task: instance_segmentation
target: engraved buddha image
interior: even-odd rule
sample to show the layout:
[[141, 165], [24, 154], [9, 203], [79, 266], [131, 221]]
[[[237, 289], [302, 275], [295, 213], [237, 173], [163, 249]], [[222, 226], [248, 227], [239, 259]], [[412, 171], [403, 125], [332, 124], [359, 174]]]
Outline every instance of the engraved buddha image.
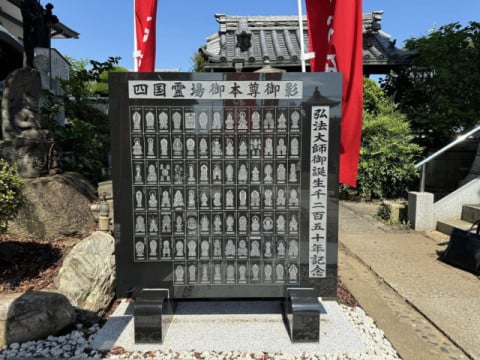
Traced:
[[231, 111], [229, 111], [228, 110], [227, 115], [225, 122], [225, 128], [228, 130], [233, 130], [234, 128], [234, 123], [233, 116]]
[[225, 246], [225, 256], [228, 257], [235, 257], [235, 249], [236, 251], [235, 245], [232, 239], [228, 239]]
[[206, 215], [202, 215], [201, 220], [201, 232], [209, 232], [210, 228], [210, 222], [207, 216]]
[[195, 282], [196, 280], [196, 269], [195, 265], [191, 264], [190, 266], [189, 264], [189, 282]]
[[253, 264], [251, 269], [252, 273], [252, 281], [259, 281], [259, 266], [257, 264]]
[[259, 257], [260, 255], [260, 246], [259, 241], [255, 240], [254, 239], [251, 243], [251, 249], [250, 256], [255, 257]]
[[162, 130], [168, 130], [168, 115], [166, 112], [162, 111], [162, 113], [161, 111], [158, 117], [159, 119], [159, 129]]
[[245, 190], [243, 189], [242, 188], [239, 192], [239, 206], [242, 207], [246, 207], [247, 198], [247, 194]]
[[273, 115], [271, 111], [267, 111], [265, 115], [264, 124], [264, 129], [269, 130], [273, 130], [274, 128], [274, 122]]
[[290, 117], [291, 121], [290, 129], [293, 131], [298, 131], [299, 129], [299, 122], [300, 116], [299, 112], [295, 110], [295, 111], [292, 112]]
[[150, 137], [147, 140], [147, 156], [155, 156], [154, 149], [154, 139]]
[[167, 233], [171, 232], [171, 219], [170, 215], [166, 214], [162, 216], [162, 232]]
[[234, 194], [232, 190], [230, 189], [228, 189], [225, 195], [225, 199], [226, 207], [234, 207]]
[[173, 207], [183, 207], [185, 206], [183, 198], [183, 195], [181, 190], [176, 190], [175, 194], [174, 195], [174, 200]]
[[170, 208], [171, 204], [170, 199], [170, 195], [168, 191], [166, 190], [165, 189], [162, 193], [161, 206], [163, 208]]
[[213, 278], [214, 282], [221, 282], [222, 278], [221, 277], [221, 268], [220, 264], [215, 264], [214, 267], [214, 274]]
[[246, 266], [243, 264], [241, 264], [238, 269], [239, 275], [239, 282], [246, 282]]
[[277, 197], [276, 202], [277, 207], [285, 207], [286, 202], [285, 191], [282, 189], [278, 189], [277, 193]]
[[298, 231], [298, 222], [297, 218], [295, 214], [292, 214], [291, 217], [291, 219], [289, 223], [289, 232], [293, 234], [297, 233]]
[[138, 233], [145, 233], [145, 220], [143, 216], [140, 215], [136, 217], [135, 226], [135, 232]]
[[279, 156], [285, 156], [287, 152], [287, 148], [285, 144], [285, 139], [283, 138], [278, 138], [278, 141], [276, 149], [276, 155]]
[[163, 241], [162, 250], [162, 258], [167, 258], [171, 257], [170, 244], [171, 243], [167, 240], [165, 240]]
[[209, 282], [208, 265], [206, 264], [202, 264], [202, 271], [201, 282], [203, 283], [207, 283]]
[[293, 187], [290, 191], [289, 200], [288, 199], [289, 206], [294, 207], [298, 207], [299, 203], [298, 194], [297, 190], [294, 188]]
[[176, 242], [175, 249], [176, 251], [175, 256], [178, 257], [184, 257], [184, 246], [183, 241], [180, 240]]
[[140, 156], [143, 155], [143, 148], [142, 146], [139, 138], [134, 138], [133, 143], [132, 150], [132, 154], [136, 156]]
[[175, 282], [178, 283], [184, 283], [184, 270], [183, 266], [179, 265], [178, 265], [175, 270]]
[[156, 209], [158, 204], [158, 199], [157, 201], [156, 193], [154, 191], [150, 191], [148, 203], [149, 208], [154, 209]]
[[297, 280], [298, 273], [298, 269], [297, 265], [293, 264], [292, 263], [289, 267], [288, 271], [289, 275], [289, 281], [292, 282], [296, 282]]
[[231, 164], [227, 164], [225, 168], [225, 174], [227, 183], [228, 182], [232, 182], [234, 181], [233, 177], [234, 173], [234, 169], [232, 165]]
[[136, 202], [136, 208], [140, 209], [143, 208], [143, 193], [139, 190], [137, 190], [135, 194]]
[[183, 217], [181, 215], [177, 215], [176, 217], [175, 224], [175, 231], [178, 233], [182, 233], [183, 231]]
[[202, 137], [200, 140], [199, 145], [200, 156], [201, 155], [208, 155], [208, 144], [206, 139]]
[[252, 207], [259, 207], [260, 205], [260, 195], [258, 191], [257, 190], [253, 190], [251, 194], [251, 200], [250, 202]]
[[146, 129], [151, 131], [155, 129], [155, 124], [154, 126], [155, 120], [155, 116], [152, 111], [148, 111], [145, 117], [146, 121]]
[[272, 266], [270, 264], [266, 264], [264, 267], [264, 278], [265, 282], [271, 282], [272, 280]]
[[248, 250], [246, 242], [244, 239], [240, 239], [242, 240], [239, 240], [239, 246], [237, 252], [239, 257], [247, 257], [248, 255]]
[[265, 139], [264, 154], [267, 157], [272, 157], [273, 155], [273, 142], [272, 138], [268, 137]]
[[150, 164], [148, 167], [147, 176], [147, 182], [157, 182], [157, 174], [156, 169], [154, 164]]
[[187, 246], [188, 253], [188, 257], [192, 258], [196, 257], [196, 252], [197, 244], [195, 240], [192, 239], [188, 241]]
[[132, 115], [133, 132], [134, 131], [141, 131], [141, 116], [139, 112], [137, 111], [135, 111]]
[[204, 182], [208, 182], [208, 166], [206, 164], [202, 164], [200, 167], [200, 181]]
[[237, 129], [240, 130], [246, 130], [248, 129], [247, 118], [245, 111], [240, 111], [239, 116], [238, 125]]
[[281, 112], [277, 121], [277, 129], [280, 131], [285, 131], [287, 127], [287, 120], [283, 112]]
[[177, 131], [181, 130], [182, 115], [177, 111], [175, 111], [172, 116], [173, 125], [173, 129]]
[[292, 137], [290, 141], [290, 155], [293, 156], [299, 156], [299, 141], [297, 137]]
[[158, 228], [157, 219], [154, 217], [153, 216], [150, 220], [149, 227], [149, 232], [152, 233], [156, 233], [158, 232]]
[[135, 174], [134, 181], [137, 182], [143, 182], [143, 178], [141, 173], [142, 169], [141, 170], [141, 165], [137, 164], [135, 166]]
[[260, 114], [257, 110], [253, 111], [252, 116], [251, 123], [252, 121], [252, 130], [259, 130], [260, 128]]
[[208, 125], [208, 116], [205, 112], [201, 112], [199, 116], [199, 123], [200, 127], [202, 130], [206, 130]]
[[187, 156], [194, 156], [195, 154], [195, 140], [192, 138], [188, 138], [186, 141]]
[[222, 179], [222, 170], [219, 164], [217, 163], [215, 163], [213, 167], [212, 176], [213, 177], [213, 181], [221, 181]]
[[196, 207], [196, 197], [195, 190], [191, 189], [188, 192], [188, 196], [187, 207], [192, 208], [190, 209], [195, 209]]
[[135, 245], [136, 257], [139, 258], [144, 258], [145, 252], [145, 244], [141, 241], [137, 241]]
[[219, 130], [222, 128], [221, 121], [221, 114], [217, 111], [216, 110], [213, 114], [212, 130]]
[[280, 282], [284, 281], [284, 268], [282, 264], [277, 264], [276, 269], [276, 280]]
[[209, 250], [210, 246], [208, 240], [202, 240], [200, 247], [201, 247], [201, 255], [199, 255], [203, 258], [208, 258], [209, 256]]
[[162, 138], [160, 141], [160, 148], [161, 156], [168, 157], [168, 140], [166, 138]]

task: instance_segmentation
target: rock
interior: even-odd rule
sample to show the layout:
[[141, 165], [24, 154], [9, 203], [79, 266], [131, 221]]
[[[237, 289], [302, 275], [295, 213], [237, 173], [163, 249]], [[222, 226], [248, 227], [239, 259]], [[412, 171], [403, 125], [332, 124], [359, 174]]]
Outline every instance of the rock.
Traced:
[[90, 210], [90, 204], [96, 197], [94, 188], [83, 176], [72, 172], [51, 176], [24, 180], [25, 185], [22, 191], [25, 203], [15, 220], [9, 222], [8, 234], [15, 236], [52, 241], [68, 237], [84, 237], [91, 233], [95, 226], [95, 220]]
[[56, 288], [69, 299], [72, 304], [80, 309], [85, 310], [101, 315], [114, 298], [115, 267], [114, 250], [114, 238], [108, 234], [103, 232], [94, 232], [93, 234], [80, 242], [72, 249], [65, 259], [59, 273], [55, 279]]
[[41, 339], [53, 334], [56, 334], [75, 323], [75, 311], [66, 297], [58, 293], [43, 291], [20, 294], [14, 294], [0, 295], [0, 347], [5, 345], [33, 340]]

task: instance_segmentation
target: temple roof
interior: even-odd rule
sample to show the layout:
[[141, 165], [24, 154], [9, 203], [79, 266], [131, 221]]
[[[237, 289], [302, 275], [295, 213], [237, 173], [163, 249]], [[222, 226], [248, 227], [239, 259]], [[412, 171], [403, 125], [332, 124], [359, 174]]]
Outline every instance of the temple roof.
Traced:
[[[298, 24], [298, 16], [233, 16], [222, 14], [216, 14], [215, 18], [219, 24], [219, 31], [207, 37], [207, 45], [199, 50], [206, 61], [205, 67], [206, 71], [234, 71], [234, 62], [241, 62], [245, 71], [253, 71], [263, 67], [267, 63], [271, 66], [289, 71], [300, 71], [300, 32]], [[397, 48], [389, 35], [381, 30], [382, 11], [363, 14], [363, 49], [364, 75], [384, 74], [397, 67], [401, 67], [411, 63], [412, 53]], [[251, 35], [250, 44], [240, 44], [237, 39], [237, 29]], [[304, 39], [305, 49], [309, 49], [306, 17], [304, 17]], [[309, 68], [309, 61], [306, 66]]]
[[[9, 72], [23, 66], [23, 22], [20, 8], [21, 4], [21, 0], [5, 0], [0, 7], [0, 62], [2, 65], [0, 68], [0, 80], [4, 78]], [[61, 22], [52, 25], [51, 32], [51, 38], [57, 39], [64, 38], [78, 38], [79, 33], [73, 30]]]

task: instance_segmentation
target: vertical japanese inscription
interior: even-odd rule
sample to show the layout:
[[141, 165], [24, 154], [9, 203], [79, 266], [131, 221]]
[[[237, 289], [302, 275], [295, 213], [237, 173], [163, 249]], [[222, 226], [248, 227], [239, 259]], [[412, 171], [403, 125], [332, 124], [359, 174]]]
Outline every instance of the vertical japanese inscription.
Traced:
[[328, 169], [328, 147], [329, 125], [329, 107], [325, 106], [313, 106], [311, 118], [311, 159], [310, 182], [310, 207], [309, 230], [309, 278], [321, 278], [326, 276], [327, 212], [327, 191]]

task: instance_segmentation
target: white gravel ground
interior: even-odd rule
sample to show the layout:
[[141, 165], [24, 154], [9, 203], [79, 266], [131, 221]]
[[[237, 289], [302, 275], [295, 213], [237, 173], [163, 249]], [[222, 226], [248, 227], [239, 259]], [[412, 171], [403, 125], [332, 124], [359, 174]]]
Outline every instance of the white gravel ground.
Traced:
[[[127, 351], [120, 347], [113, 347], [111, 351], [95, 350], [93, 345], [106, 340], [97, 338], [102, 332], [98, 325], [85, 329], [79, 323], [75, 330], [63, 336], [55, 337], [51, 336], [43, 340], [26, 342], [21, 344], [13, 344], [0, 350], [0, 359], [49, 358], [53, 359], [68, 358], [124, 358], [137, 359], [144, 358], [167, 359], [235, 359], [239, 358], [246, 359], [309, 359], [332, 360], [352, 360], [356, 359], [371, 360], [400, 359], [398, 355], [384, 335], [382, 331], [376, 327], [372, 319], [367, 316], [360, 307], [355, 308], [339, 305], [342, 315], [347, 323], [354, 329], [354, 337], [358, 337], [361, 345], [351, 344], [346, 347], [347, 351], [342, 352], [326, 347], [330, 352], [316, 351], [322, 348], [321, 344], [311, 348], [313, 350], [288, 352], [274, 350], [264, 342], [264, 349], [270, 348], [270, 351], [235, 350], [239, 341], [223, 350], [212, 347], [204, 346], [202, 348], [190, 347], [186, 350], [164, 350], [169, 348], [164, 346], [162, 350]], [[326, 325], [321, 321], [321, 343], [325, 336], [324, 332]], [[167, 337], [173, 329], [172, 325], [167, 332]], [[333, 309], [326, 305], [327, 313]]]

